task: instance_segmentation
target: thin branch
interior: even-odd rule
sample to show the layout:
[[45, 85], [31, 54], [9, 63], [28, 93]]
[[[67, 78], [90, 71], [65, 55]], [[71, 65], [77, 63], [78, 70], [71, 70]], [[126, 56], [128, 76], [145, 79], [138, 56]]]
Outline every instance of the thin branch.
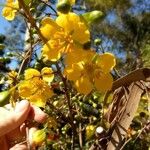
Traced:
[[123, 145], [120, 149], [121, 150], [123, 150], [127, 143], [131, 141], [132, 139], [133, 138], [129, 138]]
[[82, 136], [82, 123], [79, 123], [79, 141], [80, 149], [82, 150], [83, 145]]
[[134, 141], [134, 145], [135, 144], [137, 140], [143, 132], [150, 124], [150, 122], [148, 122], [141, 130], [137, 136]]
[[74, 150], [74, 145], [75, 139], [76, 129], [73, 121], [74, 119], [73, 118], [72, 105], [71, 107], [70, 97], [67, 85], [67, 81], [65, 77], [63, 76], [60, 68], [58, 64], [56, 62], [56, 67], [59, 75], [61, 78], [64, 85], [64, 90], [67, 102], [69, 109], [71, 123], [72, 131], [73, 131], [72, 138], [72, 150]]
[[50, 3], [49, 5], [49, 3], [42, 0], [41, 1], [41, 2], [48, 6], [49, 8], [50, 6], [50, 8], [56, 15], [57, 16], [58, 16], [57, 12], [51, 5]]
[[48, 106], [54, 111], [55, 111], [55, 113], [59, 116], [61, 116], [62, 120], [66, 121], [64, 122], [69, 122], [70, 124], [70, 120], [58, 109], [52, 104], [49, 102], [47, 102]]
[[42, 35], [40, 30], [37, 26], [35, 20], [31, 14], [28, 7], [25, 5], [24, 0], [18, 0], [21, 8], [23, 9], [27, 19], [28, 19], [28, 22], [30, 22], [32, 27], [35, 28], [39, 36], [44, 43], [45, 43], [48, 41], [44, 38], [46, 37], [42, 37], [44, 36]]

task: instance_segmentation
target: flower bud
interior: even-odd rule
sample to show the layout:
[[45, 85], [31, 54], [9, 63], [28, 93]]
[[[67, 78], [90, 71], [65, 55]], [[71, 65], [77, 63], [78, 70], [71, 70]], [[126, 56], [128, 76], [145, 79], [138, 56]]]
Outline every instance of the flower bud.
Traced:
[[59, 2], [58, 2], [57, 6], [56, 6], [58, 11], [64, 14], [66, 14], [70, 11], [71, 7], [71, 5], [69, 1], [67, 0], [63, 0]]
[[0, 106], [3, 106], [9, 102], [10, 95], [10, 91], [2, 91], [4, 92], [0, 92]]
[[2, 50], [6, 47], [5, 46], [4, 44], [0, 44], [0, 50]]
[[34, 132], [32, 137], [33, 139], [32, 138], [33, 142], [37, 145], [40, 145], [44, 142], [46, 138], [46, 134], [44, 130], [45, 129], [40, 129], [42, 130], [38, 130]]
[[88, 24], [95, 23], [99, 22], [100, 21], [104, 18], [104, 16], [103, 12], [95, 10], [96, 11], [89, 12], [82, 14], [82, 16], [84, 19]]
[[94, 44], [97, 46], [101, 44], [102, 43], [101, 39], [98, 38], [94, 40]]

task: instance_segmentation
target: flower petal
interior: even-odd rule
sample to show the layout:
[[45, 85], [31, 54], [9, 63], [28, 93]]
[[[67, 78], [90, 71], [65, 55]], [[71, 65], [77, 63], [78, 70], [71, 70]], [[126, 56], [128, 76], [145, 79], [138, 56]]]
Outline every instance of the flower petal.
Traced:
[[69, 52], [71, 53], [67, 53], [65, 59], [65, 63], [67, 66], [71, 66], [75, 63], [77, 63], [84, 60], [85, 58], [85, 56], [87, 52], [85, 50], [79, 49], [74, 49], [76, 50]]
[[55, 34], [55, 32], [59, 30], [60, 28], [54, 20], [49, 17], [44, 18], [41, 22], [41, 26], [42, 25], [40, 29], [41, 32], [44, 37], [48, 40]]
[[89, 40], [90, 42], [90, 33], [87, 27], [84, 23], [85, 22], [80, 22], [82, 21], [78, 22], [78, 25], [77, 25], [75, 30], [73, 34], [73, 38], [75, 41], [79, 41], [79, 43], [84, 44], [88, 42]]
[[40, 77], [40, 72], [37, 70], [32, 68], [28, 68], [30, 69], [25, 70], [24, 77], [25, 75], [25, 80], [27, 80], [31, 79], [35, 77], [39, 77], [38, 78]]
[[87, 79], [89, 78], [83, 77], [79, 78], [75, 83], [75, 85], [79, 93], [88, 94], [90, 93], [93, 88], [93, 87], [92, 83]]
[[36, 90], [37, 89], [35, 89], [33, 84], [31, 84], [31, 80], [27, 80], [29, 81], [24, 81], [19, 84], [18, 89], [18, 90], [20, 97], [25, 98], [27, 98], [31, 96]]
[[64, 73], [67, 77], [69, 80], [75, 81], [81, 77], [82, 70], [83, 68], [81, 64], [75, 64], [70, 67], [66, 67], [64, 71]]
[[[42, 53], [45, 61], [48, 60], [53, 61], [57, 61], [61, 56], [61, 55], [58, 49], [57, 49], [57, 42], [55, 41], [50, 40], [43, 46], [42, 51]], [[56, 48], [53, 47], [56, 46]], [[56, 42], [55, 44], [54, 42], [55, 42]]]
[[79, 16], [74, 13], [71, 12], [67, 14], [61, 14], [57, 17], [56, 22], [59, 26], [63, 28], [65, 32], [70, 33], [75, 31], [76, 29], [76, 25], [77, 27], [78, 23], [80, 20]]
[[107, 73], [111, 71], [116, 64], [116, 60], [114, 55], [110, 53], [104, 53], [102, 56], [101, 54], [97, 60], [97, 64], [102, 68], [103, 72]]
[[51, 68], [45, 67], [41, 70], [42, 77], [44, 81], [48, 82], [52, 82], [54, 78], [53, 70]]
[[81, 43], [79, 44], [83, 44], [89, 41], [90, 39], [90, 33], [87, 27], [84, 23], [84, 22], [81, 21], [79, 16], [74, 13], [71, 12], [67, 14], [61, 14], [57, 17], [56, 21], [58, 25], [62, 27], [65, 30], [63, 31], [69, 34], [72, 34], [73, 38], [73, 40], [76, 40], [74, 41]]
[[100, 76], [95, 78], [95, 83], [94, 81], [96, 89], [102, 92], [104, 92], [111, 89], [113, 81], [113, 79], [111, 75], [112, 74], [107, 73], [109, 74], [103, 74]]
[[42, 99], [44, 98], [40, 95], [36, 94], [34, 95], [32, 95], [29, 99], [30, 102], [34, 105], [39, 107], [43, 107], [44, 108], [46, 103], [46, 99]]

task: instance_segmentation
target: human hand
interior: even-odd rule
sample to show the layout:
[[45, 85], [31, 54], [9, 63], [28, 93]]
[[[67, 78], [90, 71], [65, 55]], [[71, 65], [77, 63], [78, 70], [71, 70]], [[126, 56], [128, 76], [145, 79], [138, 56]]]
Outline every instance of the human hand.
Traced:
[[[35, 130], [37, 130], [35, 126], [31, 123], [33, 120], [38, 123], [43, 123], [46, 119], [46, 114], [42, 111], [38, 107], [30, 105], [29, 101], [23, 100], [16, 104], [16, 106], [14, 110], [10, 110], [6, 109], [11, 107], [10, 106], [6, 106], [6, 108], [2, 107], [0, 107], [0, 146], [2, 150], [28, 150], [28, 144], [30, 144], [30, 146], [34, 146], [34, 144], [32, 140], [32, 135]], [[27, 143], [26, 137], [26, 133], [27, 133], [26, 129], [27, 125], [25, 122], [30, 122], [29, 125], [29, 140]]]

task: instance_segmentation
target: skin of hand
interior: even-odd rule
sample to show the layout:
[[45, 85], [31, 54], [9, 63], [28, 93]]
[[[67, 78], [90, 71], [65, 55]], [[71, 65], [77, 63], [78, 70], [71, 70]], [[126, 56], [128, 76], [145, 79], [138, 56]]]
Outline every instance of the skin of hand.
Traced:
[[14, 110], [10, 110], [4, 107], [0, 107], [0, 148], [3, 150], [26, 150], [28, 149], [27, 144], [27, 142], [15, 144], [12, 145], [12, 142], [21, 139], [26, 136], [26, 126], [25, 122], [30, 122], [30, 124], [28, 124], [29, 130], [29, 141], [30, 145], [34, 147], [35, 146], [32, 140], [32, 135], [37, 129], [34, 123], [32, 123], [33, 119], [36, 123], [43, 123], [46, 119], [46, 114], [39, 108], [35, 106], [32, 106], [27, 100], [23, 100], [16, 104], [16, 106]]

